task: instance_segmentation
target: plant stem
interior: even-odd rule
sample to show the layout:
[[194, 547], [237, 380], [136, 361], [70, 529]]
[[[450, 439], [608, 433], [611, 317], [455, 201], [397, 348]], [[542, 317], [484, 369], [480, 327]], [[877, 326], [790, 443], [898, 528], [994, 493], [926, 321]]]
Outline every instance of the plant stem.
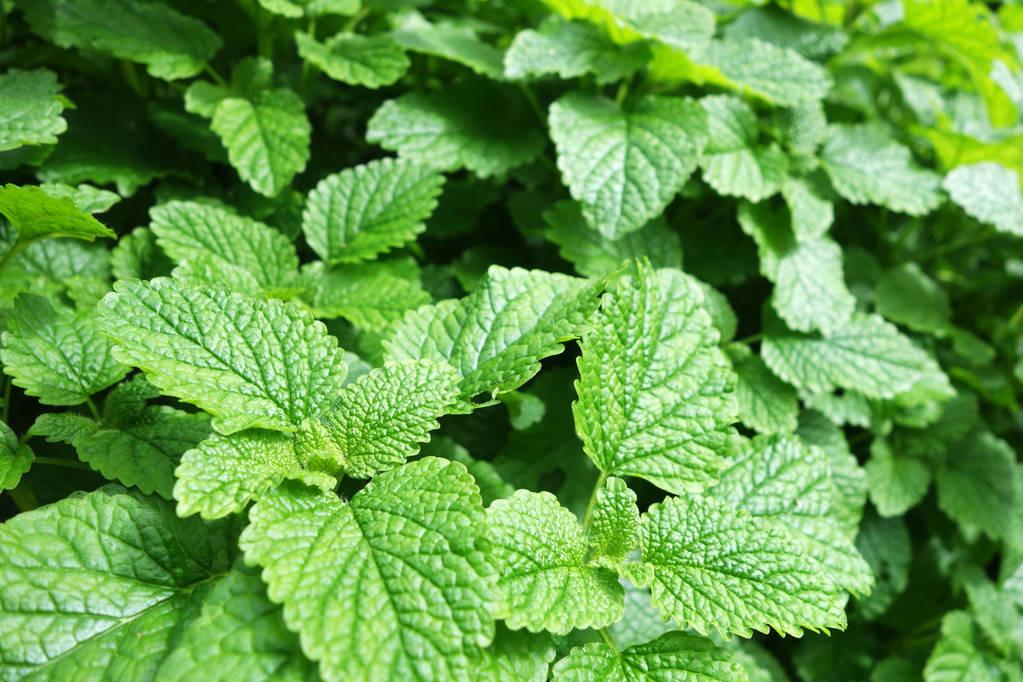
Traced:
[[353, 32], [355, 28], [369, 13], [369, 8], [363, 7], [345, 23], [342, 28], [342, 33], [349, 33]]
[[598, 493], [603, 487], [609, 474], [602, 471], [598, 477], [593, 489], [588, 503], [586, 509], [582, 523], [584, 535], [588, 533], [592, 521], [592, 517], [596, 504]]
[[64, 459], [54, 457], [40, 456], [36, 456], [33, 461], [34, 464], [38, 464], [76, 469], [80, 470], [91, 471], [91, 467], [84, 463], [76, 460]]
[[760, 341], [763, 337], [763, 333], [756, 333], [743, 338], [733, 341], [733, 343], [743, 344], [748, 345]]
[[20, 512], [33, 510], [39, 506], [38, 500], [24, 481], [15, 488], [8, 491], [12, 500]]
[[2, 421], [6, 424], [8, 420], [10, 412], [9, 405], [10, 407], [10, 403], [12, 388], [12, 383], [10, 377], [5, 376], [4, 379], [3, 400], [2, 415]]
[[204, 68], [204, 72], [218, 85], [223, 87], [227, 87], [227, 84], [225, 80], [216, 70], [211, 64], [207, 63]]
[[94, 401], [90, 397], [86, 399], [86, 404], [92, 415], [94, 419], [98, 421], [102, 421], [100, 413]]
[[618, 651], [618, 647], [605, 628], [601, 628], [597, 630], [597, 631], [600, 636], [605, 643], [613, 650], [617, 652]]

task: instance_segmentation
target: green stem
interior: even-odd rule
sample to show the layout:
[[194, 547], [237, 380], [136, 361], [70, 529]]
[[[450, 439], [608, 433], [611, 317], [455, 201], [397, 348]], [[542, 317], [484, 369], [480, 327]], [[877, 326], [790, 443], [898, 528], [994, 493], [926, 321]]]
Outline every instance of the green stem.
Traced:
[[21, 482], [16, 488], [8, 491], [12, 499], [19, 511], [23, 512], [32, 510], [40, 506], [37, 499], [25, 482]]
[[363, 7], [343, 25], [342, 30], [343, 33], [349, 33], [354, 32], [355, 27], [369, 14], [369, 8]]
[[28, 242], [23, 242], [19, 239], [0, 259], [0, 271], [26, 246]]
[[733, 343], [743, 344], [748, 345], [760, 341], [763, 337], [763, 333], [756, 333], [743, 338], [735, 340]]
[[529, 88], [524, 85], [520, 85], [519, 87], [532, 111], [542, 127], [546, 129], [547, 125], [547, 121], [543, 112], [533, 92]]
[[2, 415], [2, 420], [5, 425], [8, 421], [10, 410], [9, 410], [12, 388], [12, 382], [10, 377], [5, 376], [4, 379], [3, 400]]
[[94, 401], [90, 398], [86, 398], [86, 404], [88, 408], [94, 419], [98, 421], [102, 421], [100, 413]]
[[615, 99], [616, 104], [621, 107], [628, 95], [631, 82], [631, 78], [621, 81], [618, 88]]
[[603, 487], [608, 477], [608, 473], [602, 471], [599, 476], [595, 484], [588, 502], [582, 523], [584, 535], [588, 533], [592, 520], [593, 513], [595, 508], [598, 494]]
[[41, 456], [36, 456], [33, 461], [33, 464], [37, 464], [70, 468], [80, 470], [91, 471], [91, 468], [86, 464], [76, 460], [62, 459], [53, 457]]
[[605, 628], [601, 628], [597, 630], [597, 631], [600, 636], [605, 643], [613, 650], [617, 652], [618, 651], [618, 647]]
[[227, 87], [227, 84], [225, 80], [216, 70], [211, 64], [207, 63], [204, 68], [205, 73], [218, 85], [222, 87]]

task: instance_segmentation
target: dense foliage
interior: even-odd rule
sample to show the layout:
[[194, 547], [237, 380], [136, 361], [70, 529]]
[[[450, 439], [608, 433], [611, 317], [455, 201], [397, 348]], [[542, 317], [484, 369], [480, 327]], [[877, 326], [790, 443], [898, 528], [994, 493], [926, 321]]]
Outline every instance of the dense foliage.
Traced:
[[945, 0], [232, 0], [0, 0], [0, 315], [3, 404], [0, 441], [0, 680], [380, 680], [750, 682], [1023, 681], [1023, 339], [1023, 4]]

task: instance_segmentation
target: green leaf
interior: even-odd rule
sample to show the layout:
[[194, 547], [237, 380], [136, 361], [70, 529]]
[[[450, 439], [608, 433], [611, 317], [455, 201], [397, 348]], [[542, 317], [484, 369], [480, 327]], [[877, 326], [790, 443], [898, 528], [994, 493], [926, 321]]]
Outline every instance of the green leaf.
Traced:
[[473, 682], [506, 682], [510, 680], [520, 680], [524, 682], [544, 682], [547, 678], [549, 666], [556, 654], [551, 638], [546, 633], [536, 634], [522, 630], [514, 631], [498, 626], [495, 638], [491, 645], [471, 653], [470, 663]]
[[710, 490], [710, 494], [732, 506], [776, 523], [793, 534], [805, 544], [808, 556], [819, 563], [830, 581], [841, 588], [860, 595], [869, 593], [873, 585], [873, 573], [831, 512], [836, 493], [832, 480], [828, 455], [819, 448], [806, 445], [795, 436], [762, 436], [753, 440], [748, 448], [721, 474], [720, 481]]
[[73, 237], [91, 242], [97, 237], [116, 237], [113, 232], [86, 213], [78, 209], [70, 199], [52, 197], [41, 188], [29, 186], [21, 187], [11, 184], [0, 187], [0, 212], [17, 232], [20, 243], [26, 243], [46, 237]]
[[0, 420], [0, 492], [7, 490], [12, 490], [18, 486], [21, 478], [30, 468], [34, 459], [34, 454], [27, 444], [21, 443], [14, 432], [4, 423]]
[[873, 619], [884, 613], [907, 587], [912, 556], [912, 544], [906, 524], [901, 517], [884, 518], [872, 513], [865, 517], [856, 540], [857, 549], [867, 562], [876, 578], [874, 587], [870, 594], [856, 599], [857, 612], [869, 619]]
[[3, 333], [0, 355], [5, 371], [15, 384], [46, 405], [76, 405], [87, 401], [91, 395], [121, 380], [129, 370], [112, 356], [110, 341], [100, 333], [93, 310], [75, 312], [58, 303], [54, 305], [49, 299], [24, 293], [16, 299], [14, 308], [7, 316], [8, 331]]
[[867, 497], [867, 489], [866, 476], [856, 457], [851, 453], [842, 430], [830, 422], [818, 412], [806, 409], [800, 416], [797, 434], [804, 442], [822, 448], [828, 455], [836, 494], [833, 503], [833, 515], [843, 528], [850, 539], [856, 538]]
[[641, 41], [618, 46], [593, 25], [550, 18], [536, 30], [530, 29], [518, 32], [504, 56], [504, 75], [511, 79], [531, 79], [553, 74], [565, 80], [592, 74], [598, 84], [612, 83], [631, 75], [640, 69], [650, 57], [649, 49]]
[[400, 259], [336, 266], [317, 276], [313, 299], [313, 309], [316, 316], [322, 318], [343, 317], [359, 328], [370, 331], [383, 331], [402, 318], [407, 312], [430, 302], [431, 296], [420, 284], [418, 270], [406, 266], [410, 261]]
[[414, 92], [386, 102], [377, 110], [368, 123], [366, 139], [396, 153], [401, 157], [441, 171], [451, 171], [464, 168], [483, 178], [505, 174], [511, 169], [534, 160], [543, 150], [544, 139], [531, 122], [528, 106], [515, 92], [488, 82], [470, 81], [447, 86], [444, 90], [430, 94]]
[[77, 208], [89, 214], [103, 213], [121, 201], [122, 197], [114, 192], [97, 188], [87, 184], [80, 184], [76, 187], [60, 183], [43, 183], [40, 187], [49, 195], [56, 198], [70, 198]]
[[165, 4], [127, 0], [17, 0], [16, 5], [20, 8], [33, 31], [47, 40], [65, 48], [74, 47], [108, 53], [115, 57], [146, 65], [148, 73], [153, 77], [171, 80], [190, 77], [199, 73], [221, 46], [220, 38], [200, 21], [180, 13]]
[[886, 130], [878, 125], [836, 125], [831, 127], [822, 155], [823, 165], [836, 191], [853, 204], [877, 204], [898, 212], [916, 216], [924, 215], [938, 207], [942, 200], [940, 189], [941, 178], [933, 172], [920, 167], [913, 160], [909, 149], [894, 140]]
[[876, 285], [875, 296], [878, 312], [888, 319], [906, 326], [915, 331], [940, 333], [949, 329], [951, 325], [951, 307], [946, 293], [940, 285], [923, 272], [917, 264], [909, 262], [887, 271], [880, 277]]
[[189, 413], [167, 406], [146, 407], [133, 419], [126, 424], [111, 425], [77, 436], [73, 442], [80, 459], [102, 474], [106, 479], [116, 480], [126, 486], [133, 486], [148, 494], [155, 493], [168, 500], [172, 499], [172, 491], [175, 484], [174, 471], [183, 453], [196, 445], [209, 435], [209, 417], [201, 413]]
[[60, 94], [61, 86], [55, 74], [47, 69], [38, 69], [30, 71], [11, 69], [0, 76], [0, 91], [4, 91], [4, 100], [0, 110], [0, 151], [12, 150], [31, 145], [55, 144], [59, 135], [67, 130], [67, 123], [61, 114], [63, 110], [70, 102]]
[[742, 197], [757, 203], [778, 192], [786, 176], [789, 160], [778, 147], [761, 145], [757, 143], [758, 131], [756, 117], [750, 106], [738, 97], [720, 95], [704, 97], [700, 101], [707, 115], [709, 139], [700, 156], [700, 163], [705, 181], [721, 195]]
[[261, 564], [271, 600], [283, 604], [286, 624], [301, 635], [304, 653], [319, 663], [324, 680], [455, 679], [467, 676], [470, 660], [465, 651], [488, 644], [494, 635], [491, 582], [484, 555], [475, 546], [485, 522], [477, 488], [462, 465], [442, 459], [426, 458], [377, 476], [346, 504], [333, 493], [290, 483], [260, 499], [250, 513], [251, 522], [239, 541], [249, 562]]
[[790, 386], [774, 375], [759, 356], [748, 353], [733, 360], [733, 366], [737, 377], [736, 396], [739, 417], [743, 424], [762, 433], [770, 434], [792, 432], [797, 426], [799, 409], [796, 391]]
[[445, 182], [443, 176], [429, 168], [405, 160], [381, 159], [341, 171], [322, 180], [309, 194], [303, 214], [303, 230], [310, 246], [327, 264], [350, 263], [371, 259], [382, 253], [411, 241], [425, 230], [425, 222], [437, 205], [437, 199]]
[[330, 490], [337, 482], [327, 474], [304, 471], [293, 440], [290, 436], [276, 432], [252, 429], [225, 436], [214, 434], [183, 454], [174, 475], [177, 479], [173, 489], [173, 496], [178, 502], [177, 513], [183, 517], [198, 513], [205, 519], [217, 519], [243, 510], [249, 502], [260, 497], [287, 479], [294, 479]]
[[545, 235], [548, 239], [558, 245], [561, 256], [570, 262], [581, 275], [592, 277], [603, 276], [615, 270], [626, 260], [647, 258], [653, 266], [681, 268], [683, 259], [682, 247], [678, 234], [670, 229], [663, 217], [655, 218], [642, 228], [624, 235], [617, 239], [611, 239], [590, 227], [584, 219], [580, 205], [572, 201], [559, 201], [550, 209], [544, 212], [543, 216], [548, 225]]
[[909, 390], [935, 368], [935, 363], [926, 353], [878, 316], [855, 313], [847, 324], [824, 338], [769, 328], [761, 349], [763, 360], [777, 376], [798, 388], [812, 392], [824, 392], [839, 388], [857, 391], [871, 398], [890, 399]]
[[385, 344], [388, 360], [424, 359], [450, 363], [462, 376], [461, 393], [463, 398], [469, 399], [482, 393], [494, 395], [518, 388], [540, 370], [539, 361], [563, 350], [563, 342], [579, 335], [597, 304], [598, 284], [560, 274], [492, 266], [484, 279], [473, 293], [460, 301], [450, 300], [420, 308], [407, 314]]
[[48, 413], [40, 414], [28, 431], [28, 435], [35, 437], [44, 437], [48, 443], [56, 443], [60, 442], [73, 445], [78, 438], [94, 432], [100, 427], [97, 421], [91, 418], [71, 412], [63, 412], [61, 413]]
[[544, 630], [563, 635], [577, 628], [601, 628], [619, 620], [624, 612], [624, 593], [616, 573], [589, 559], [587, 535], [574, 514], [560, 505], [556, 497], [547, 492], [537, 493], [519, 490], [511, 498], [493, 501], [487, 513], [489, 557], [495, 568], [500, 599], [495, 614], [514, 629], [526, 628], [533, 632]]
[[959, 166], [950, 172], [944, 179], [943, 186], [953, 201], [972, 217], [982, 222], [993, 225], [1000, 231], [1023, 237], [1023, 194], [1018, 173], [997, 163], [983, 162]]
[[338, 459], [335, 464], [350, 478], [368, 478], [380, 472], [396, 468], [418, 452], [420, 444], [429, 441], [429, 432], [440, 427], [437, 419], [452, 410], [459, 396], [460, 376], [450, 365], [426, 360], [389, 363], [370, 372], [344, 387], [333, 406], [320, 417], [323, 435], [336, 450]]
[[800, 242], [805, 242], [824, 236], [834, 222], [834, 205], [831, 199], [831, 194], [826, 187], [826, 181], [819, 175], [795, 177], [790, 175], [785, 180], [781, 191], [790, 214], [792, 231], [796, 240]]
[[464, 65], [478, 74], [491, 79], [500, 80], [503, 76], [503, 51], [480, 40], [471, 26], [466, 24], [446, 21], [432, 23], [415, 11], [398, 16], [395, 28], [391, 34], [392, 39], [407, 50], [445, 59]]
[[110, 253], [110, 264], [112, 273], [115, 279], [148, 279], [169, 274], [173, 265], [157, 245], [155, 235], [147, 228], [140, 227], [123, 236]]
[[729, 652], [707, 639], [680, 632], [670, 632], [648, 643], [631, 646], [620, 651], [603, 642], [595, 642], [573, 648], [553, 669], [553, 681], [562, 682], [747, 682], [747, 675]]
[[637, 547], [640, 516], [636, 504], [637, 498], [635, 493], [629, 489], [625, 481], [614, 477], [608, 477], [603, 487], [597, 488], [590, 520], [588, 543], [588, 555], [591, 560], [603, 565], [614, 567], [622, 563], [631, 551]]
[[650, 507], [641, 522], [641, 563], [626, 566], [631, 581], [651, 588], [652, 599], [664, 617], [704, 635], [714, 629], [723, 636], [735, 634], [748, 638], [754, 629], [766, 633], [771, 627], [779, 633], [800, 636], [805, 629], [816, 631], [845, 627], [844, 598], [820, 565], [808, 556], [804, 545], [776, 524], [701, 496], [673, 497]]
[[8, 677], [47, 680], [104, 680], [151, 679], [167, 653], [177, 645], [177, 631], [193, 617], [209, 593], [210, 583], [229, 571], [233, 549], [230, 529], [224, 525], [206, 526], [196, 520], [178, 520], [169, 504], [109, 486], [87, 494], [79, 493], [58, 502], [17, 516], [0, 526], [0, 552], [5, 557], [0, 568], [0, 665]]
[[237, 171], [241, 179], [257, 192], [270, 197], [277, 196], [289, 185], [294, 175], [304, 169], [309, 158], [311, 127], [301, 98], [288, 88], [265, 89], [249, 97], [230, 96], [220, 100], [212, 113], [211, 128], [220, 138], [227, 150], [230, 163]]
[[626, 45], [648, 38], [682, 50], [688, 50], [706, 43], [714, 33], [714, 13], [697, 3], [686, 0], [544, 0], [547, 5], [568, 19], [587, 19], [602, 27], [615, 42]]
[[101, 304], [104, 330], [116, 343], [115, 358], [144, 370], [149, 380], [162, 391], [205, 409], [213, 415], [213, 426], [223, 434], [253, 427], [295, 431], [305, 419], [316, 416], [333, 403], [347, 372], [335, 339], [327, 335], [324, 326], [305, 313], [278, 300], [257, 300], [233, 293], [222, 287], [188, 287], [169, 279], [160, 278], [147, 282], [132, 280], [118, 282]]
[[360, 9], [360, 0], [258, 0], [261, 6], [271, 12], [293, 18], [304, 16], [315, 17], [327, 15], [340, 15], [347, 16], [356, 15]]
[[295, 36], [296, 44], [301, 57], [321, 70], [332, 79], [352, 85], [362, 86], [374, 89], [395, 83], [409, 68], [410, 62], [404, 50], [388, 36], [364, 36], [347, 33], [340, 33], [322, 43], [307, 33], [297, 32]]
[[[286, 298], [300, 289], [298, 278], [298, 257], [290, 240], [278, 231], [260, 222], [240, 216], [222, 207], [193, 201], [172, 201], [150, 209], [151, 224], [150, 228], [157, 238], [157, 242], [170, 258], [180, 261], [194, 260], [208, 265], [217, 275], [217, 281], [232, 282], [232, 272], [242, 270], [241, 276], [254, 281], [264, 294]], [[250, 289], [241, 293], [254, 293]]]
[[676, 494], [703, 489], [726, 464], [729, 449], [737, 437], [732, 425], [737, 417], [733, 374], [727, 359], [718, 346], [718, 335], [704, 306], [704, 296], [696, 281], [676, 270], [654, 270], [641, 264], [605, 295], [592, 330], [583, 335], [577, 385], [578, 401], [572, 406], [578, 432], [586, 452], [601, 471], [619, 476], [638, 476]]
[[941, 636], [927, 660], [923, 675], [924, 682], [996, 682], [1005, 679], [994, 670], [982, 651], [972, 620], [965, 611], [949, 611], [942, 620]]
[[926, 493], [931, 481], [931, 471], [928, 464], [913, 456], [894, 452], [887, 441], [879, 439], [873, 442], [870, 449], [871, 455], [865, 466], [866, 478], [871, 501], [883, 518], [901, 515], [920, 502]]
[[697, 103], [686, 98], [647, 96], [625, 111], [606, 98], [579, 93], [571, 93], [551, 104], [549, 118], [551, 137], [556, 147], [558, 168], [573, 197], [582, 203], [584, 217], [593, 228], [612, 240], [638, 229], [660, 214], [692, 174], [708, 135], [706, 116]]
[[1023, 498], [1023, 494], [1018, 485], [1016, 453], [1008, 442], [984, 432], [971, 434], [951, 448], [942, 466], [937, 471], [936, 482], [939, 507], [962, 527], [968, 538], [981, 532], [997, 540], [1004, 537], [1009, 530], [1013, 514]]

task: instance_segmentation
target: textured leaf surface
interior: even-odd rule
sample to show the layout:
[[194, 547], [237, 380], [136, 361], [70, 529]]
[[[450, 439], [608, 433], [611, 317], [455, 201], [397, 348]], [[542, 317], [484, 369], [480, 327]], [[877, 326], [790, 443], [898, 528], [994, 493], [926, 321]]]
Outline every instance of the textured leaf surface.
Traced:
[[503, 75], [503, 55], [501, 50], [481, 40], [477, 35], [471, 24], [443, 21], [433, 23], [425, 19], [421, 14], [410, 12], [399, 17], [395, 29], [390, 35], [396, 42], [408, 50], [449, 60], [463, 65], [480, 75], [499, 80]]
[[539, 369], [539, 360], [563, 351], [562, 341], [578, 336], [597, 303], [597, 285], [580, 279], [558, 274], [492, 266], [486, 277], [472, 294], [459, 301], [450, 300], [416, 309], [405, 316], [386, 345], [389, 359], [398, 360], [426, 359], [450, 363], [462, 375], [461, 392], [465, 399], [484, 393], [512, 391], [533, 376]]
[[260, 222], [240, 216], [224, 208], [191, 201], [173, 201], [155, 207], [150, 211], [152, 232], [156, 235], [158, 244], [171, 258], [179, 261], [192, 259], [206, 262], [219, 276], [228, 277], [222, 271], [240, 269], [252, 277], [262, 291], [272, 294], [289, 292], [297, 287], [298, 259], [294, 247], [282, 233]]
[[639, 228], [661, 213], [696, 168], [698, 155], [707, 138], [707, 122], [703, 110], [693, 100], [670, 97], [645, 97], [631, 109], [623, 110], [611, 101], [601, 97], [572, 93], [551, 104], [549, 119], [551, 135], [557, 150], [557, 162], [563, 178], [573, 197], [582, 203], [584, 216], [593, 228], [612, 239]]
[[436, 208], [437, 200], [444, 183], [443, 176], [427, 167], [403, 160], [382, 159], [342, 171], [323, 179], [309, 195], [303, 215], [303, 230], [309, 244], [324, 261], [330, 263], [348, 263], [371, 259], [381, 253], [409, 242], [426, 229], [424, 222]]
[[962, 207], [967, 214], [976, 219], [995, 226], [1000, 231], [1023, 236], [1023, 194], [1018, 173], [997, 163], [987, 162], [960, 166], [951, 171], [944, 179], [943, 185], [953, 201]]
[[429, 441], [429, 432], [439, 427], [436, 420], [452, 408], [457, 401], [461, 377], [449, 365], [428, 360], [387, 363], [344, 387], [333, 407], [320, 418], [326, 436], [338, 450], [339, 464], [346, 475], [357, 478], [368, 478], [376, 473], [397, 467], [419, 451], [420, 444]]
[[733, 634], [748, 637], [754, 629], [765, 633], [770, 629], [798, 636], [805, 629], [845, 628], [844, 601], [838, 588], [827, 577], [819, 564], [807, 556], [804, 545], [773, 523], [730, 508], [712, 499], [695, 497], [673, 497], [651, 507], [643, 517], [641, 525], [642, 563], [628, 566], [630, 579], [651, 588], [652, 598], [665, 617], [705, 635], [715, 629], [723, 636]]
[[353, 34], [338, 34], [322, 43], [305, 33], [298, 32], [295, 37], [300, 56], [317, 67], [334, 80], [375, 89], [396, 82], [409, 68], [410, 62], [404, 50], [390, 38], [385, 36], [364, 36]]
[[535, 78], [554, 74], [563, 79], [577, 78], [592, 73], [598, 83], [610, 83], [628, 76], [641, 68], [650, 56], [649, 50], [640, 42], [617, 46], [593, 25], [552, 19], [545, 22], [536, 30], [523, 30], [516, 35], [504, 56], [504, 74], [511, 79]]
[[84, 402], [93, 394], [119, 381], [129, 369], [113, 358], [110, 341], [101, 333], [92, 311], [75, 312], [58, 303], [54, 305], [49, 299], [33, 295], [22, 295], [16, 299], [14, 308], [7, 316], [7, 331], [3, 333], [0, 355], [6, 373], [12, 377], [13, 383], [47, 405], [76, 405]]
[[799, 409], [796, 391], [790, 386], [774, 375], [759, 356], [749, 355], [732, 360], [737, 377], [736, 388], [736, 397], [740, 419], [746, 425], [762, 433], [781, 433], [793, 431], [797, 425]]
[[69, 198], [81, 210], [90, 214], [102, 213], [121, 201], [121, 196], [114, 192], [108, 190], [100, 189], [85, 183], [74, 186], [58, 183], [43, 183], [40, 187], [48, 194], [56, 198]]
[[619, 652], [601, 641], [576, 647], [553, 668], [553, 679], [557, 682], [745, 682], [748, 678], [731, 653], [707, 639], [679, 632], [671, 632], [645, 644], [634, 645]]
[[91, 493], [74, 495], [59, 502], [15, 517], [0, 527], [0, 550], [5, 558], [0, 568], [0, 668], [11, 680], [29, 675], [39, 680], [117, 680], [150, 678], [176, 641], [176, 630], [191, 617], [208, 593], [208, 583], [229, 570], [232, 550], [226, 526], [207, 527], [194, 520], [178, 520], [170, 505], [111, 486]]
[[401, 319], [407, 312], [430, 302], [430, 294], [421, 286], [417, 271], [405, 267], [406, 261], [398, 259], [337, 266], [325, 272], [318, 279], [313, 295], [313, 306], [316, 316], [324, 318], [343, 317], [358, 327], [373, 331], [382, 331]]
[[512, 631], [499, 625], [494, 641], [489, 647], [476, 650], [470, 660], [473, 682], [504, 682], [511, 680], [526, 682], [545, 682], [548, 678], [548, 668], [556, 653], [550, 636], [545, 633], [535, 634], [524, 630]]
[[26, 242], [45, 237], [73, 237], [90, 241], [98, 237], [115, 237], [114, 233], [89, 215], [78, 209], [70, 199], [52, 197], [39, 187], [21, 187], [11, 184], [0, 187], [0, 212], [11, 224], [18, 234], [20, 240]]
[[17, 4], [24, 14], [33, 31], [61, 47], [74, 47], [109, 53], [118, 58], [145, 64], [150, 75], [169, 80], [193, 76], [199, 73], [221, 46], [219, 37], [201, 22], [178, 12], [166, 4], [126, 0], [18, 0]]
[[566, 634], [576, 628], [599, 628], [620, 620], [624, 611], [624, 592], [615, 572], [587, 560], [587, 537], [574, 514], [560, 505], [556, 497], [547, 492], [537, 493], [519, 490], [511, 498], [495, 501], [487, 511], [489, 554], [495, 568], [500, 598], [496, 614], [514, 629], [526, 628], [534, 632], [546, 630], [556, 634]]
[[558, 246], [562, 257], [570, 262], [582, 276], [598, 277], [608, 274], [620, 266], [625, 260], [647, 258], [655, 267], [670, 267], [681, 268], [683, 259], [682, 247], [678, 235], [670, 229], [662, 218], [656, 218], [642, 228], [624, 235], [617, 239], [610, 239], [587, 225], [578, 202], [560, 201], [543, 214], [549, 227], [545, 235]]
[[624, 44], [634, 43], [640, 38], [648, 38], [683, 50], [687, 50], [704, 44], [714, 33], [714, 14], [700, 4], [686, 0], [545, 0], [546, 4], [566, 18], [588, 19], [602, 28], [617, 42]]
[[544, 139], [534, 128], [529, 117], [528, 108], [514, 93], [489, 83], [472, 82], [449, 86], [438, 93], [411, 93], [384, 103], [369, 120], [366, 139], [396, 153], [401, 157], [444, 171], [466, 168], [482, 178], [500, 175], [537, 157], [543, 149]]
[[938, 471], [936, 479], [939, 506], [969, 534], [982, 532], [995, 539], [1002, 538], [1008, 532], [1014, 512], [1023, 499], [1023, 493], [1018, 484], [1016, 453], [1007, 442], [988, 433], [974, 433], [951, 448], [942, 467]]
[[776, 193], [784, 181], [788, 165], [787, 158], [778, 147], [760, 145], [757, 140], [757, 121], [753, 111], [741, 98], [730, 96], [709, 96], [699, 100], [707, 115], [709, 133], [708, 142], [699, 158], [704, 180], [720, 194], [728, 196], [740, 196], [754, 202], [758, 202]]
[[735, 434], [731, 424], [738, 418], [734, 392], [735, 377], [725, 356], [718, 347], [718, 336], [704, 307], [703, 293], [695, 280], [675, 270], [654, 271], [642, 265], [632, 275], [625, 277], [604, 298], [592, 330], [582, 337], [577, 386], [578, 400], [573, 407], [576, 427], [587, 453], [601, 471], [619, 476], [640, 476], [675, 494], [703, 488], [723, 466]]
[[831, 512], [836, 492], [831, 478], [829, 461], [825, 452], [817, 447], [804, 445], [796, 436], [757, 437], [720, 477], [710, 494], [736, 508], [747, 511], [754, 516], [770, 520], [796, 535], [806, 546], [810, 557], [819, 562], [833, 583], [855, 594], [867, 594], [873, 585], [872, 572]]
[[946, 292], [914, 263], [906, 263], [884, 273], [878, 280], [875, 295], [878, 312], [888, 319], [920, 332], [942, 332], [950, 327], [952, 312]]
[[172, 280], [161, 278], [148, 282], [120, 281], [102, 303], [104, 331], [116, 341], [115, 357], [145, 371], [150, 381], [163, 391], [211, 412], [215, 429], [227, 433], [253, 427], [293, 431], [306, 419], [317, 415], [332, 404], [347, 372], [335, 339], [327, 335], [323, 325], [297, 309], [279, 301], [250, 299], [219, 287], [185, 287]]
[[923, 679], [927, 682], [995, 682], [1004, 678], [994, 671], [979, 646], [978, 635], [968, 614], [962, 611], [951, 611], [942, 619], [941, 637], [928, 659], [924, 671]]
[[913, 160], [909, 150], [894, 140], [881, 127], [868, 125], [839, 125], [832, 128], [822, 154], [824, 167], [838, 193], [853, 204], [874, 203], [896, 211], [913, 215], [924, 215], [941, 204], [940, 177], [931, 171], [919, 167]]
[[875, 440], [871, 447], [871, 456], [865, 466], [865, 472], [870, 498], [882, 517], [898, 516], [917, 504], [925, 495], [931, 480], [931, 471], [927, 464], [916, 457], [894, 452], [888, 443], [882, 440]]
[[621, 563], [638, 544], [639, 512], [636, 505], [637, 497], [629, 488], [624, 480], [610, 476], [602, 487], [597, 490], [589, 527], [588, 552], [590, 559], [601, 564], [615, 566]]
[[4, 423], [0, 420], [0, 492], [13, 489], [18, 485], [23, 474], [30, 469], [34, 456], [32, 451], [27, 444], [20, 443], [15, 433]]
[[57, 136], [67, 130], [67, 123], [61, 114], [68, 101], [60, 95], [61, 87], [54, 73], [46, 69], [38, 69], [30, 71], [12, 69], [0, 76], [0, 89], [4, 94], [4, 99], [0, 107], [0, 151], [7, 151], [30, 145], [52, 144], [57, 142]]
[[483, 556], [474, 546], [485, 519], [475, 484], [462, 465], [441, 459], [425, 458], [377, 476], [347, 504], [332, 493], [291, 483], [267, 495], [250, 512], [251, 523], [240, 539], [248, 561], [262, 565], [271, 599], [284, 605], [285, 622], [300, 634], [304, 653], [318, 661], [324, 680], [376, 680], [394, 677], [419, 680], [456, 679], [467, 677], [467, 648], [487, 645], [493, 636], [491, 583]]

